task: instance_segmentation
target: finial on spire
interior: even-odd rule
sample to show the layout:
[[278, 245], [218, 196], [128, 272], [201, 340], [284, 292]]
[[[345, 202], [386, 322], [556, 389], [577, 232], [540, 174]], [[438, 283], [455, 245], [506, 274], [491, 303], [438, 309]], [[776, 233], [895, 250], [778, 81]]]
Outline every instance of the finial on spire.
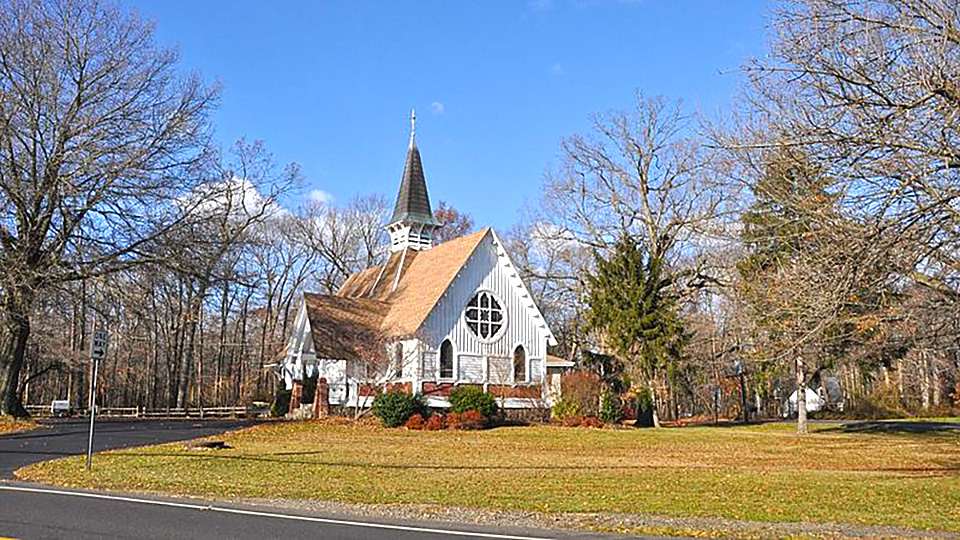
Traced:
[[410, 141], [409, 145], [412, 149], [415, 145], [415, 122], [416, 120], [415, 109], [411, 109], [410, 126], [411, 124]]

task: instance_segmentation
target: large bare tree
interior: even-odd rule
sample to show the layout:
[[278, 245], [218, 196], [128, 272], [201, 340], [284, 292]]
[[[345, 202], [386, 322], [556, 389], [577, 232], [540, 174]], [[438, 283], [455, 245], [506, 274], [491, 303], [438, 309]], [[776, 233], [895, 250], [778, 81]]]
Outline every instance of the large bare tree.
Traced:
[[152, 26], [108, 3], [79, 0], [5, 0], [0, 3], [0, 252], [3, 328], [0, 337], [0, 413], [24, 416], [17, 388], [31, 326], [31, 315], [36, 295], [54, 284], [112, 272], [151, 258], [160, 237], [189, 220], [192, 213], [181, 201], [203, 177], [199, 173], [209, 132], [208, 113], [217, 101], [217, 89], [205, 86], [197, 75], [180, 76], [175, 53], [154, 44]]

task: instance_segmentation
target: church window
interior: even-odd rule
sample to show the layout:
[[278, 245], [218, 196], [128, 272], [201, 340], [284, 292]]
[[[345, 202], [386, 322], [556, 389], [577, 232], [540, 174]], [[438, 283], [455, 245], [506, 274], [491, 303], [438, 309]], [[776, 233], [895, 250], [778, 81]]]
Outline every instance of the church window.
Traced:
[[497, 299], [490, 292], [482, 291], [474, 296], [467, 305], [465, 316], [465, 321], [469, 329], [476, 335], [484, 339], [490, 339], [499, 333], [504, 323], [504, 312]]
[[526, 358], [525, 351], [522, 345], [518, 345], [515, 350], [513, 355], [514, 369], [514, 382], [525, 382], [527, 379]]
[[441, 345], [440, 350], [440, 370], [439, 377], [442, 379], [454, 379], [453, 346], [449, 340], [444, 340]]

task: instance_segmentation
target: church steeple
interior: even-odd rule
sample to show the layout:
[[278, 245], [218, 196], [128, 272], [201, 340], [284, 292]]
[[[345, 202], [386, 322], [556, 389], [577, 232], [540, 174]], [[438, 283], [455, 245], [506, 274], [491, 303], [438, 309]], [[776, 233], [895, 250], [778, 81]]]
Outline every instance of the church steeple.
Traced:
[[432, 245], [433, 232], [441, 225], [433, 216], [430, 204], [419, 151], [416, 144], [415, 133], [415, 111], [412, 111], [410, 141], [407, 154], [405, 167], [393, 214], [386, 227], [391, 237], [391, 252], [399, 251], [407, 247], [417, 250], [429, 249]]

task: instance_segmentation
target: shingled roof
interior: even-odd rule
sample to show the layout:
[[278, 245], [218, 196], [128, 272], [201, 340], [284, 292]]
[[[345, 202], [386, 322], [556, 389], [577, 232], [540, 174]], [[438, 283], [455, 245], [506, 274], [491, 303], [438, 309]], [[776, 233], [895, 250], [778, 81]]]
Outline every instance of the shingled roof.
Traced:
[[481, 242], [490, 234], [490, 229], [484, 229], [475, 233], [443, 243], [428, 250], [420, 251], [409, 249], [392, 254], [382, 266], [365, 269], [350, 276], [336, 295], [305, 294], [306, 302], [317, 356], [337, 358], [361, 350], [364, 342], [375, 343], [384, 338], [399, 338], [411, 336], [415, 334]]
[[370, 347], [380, 342], [381, 335], [379, 330], [383, 320], [390, 308], [389, 304], [374, 300], [305, 293], [304, 296], [315, 352], [318, 358], [356, 359], [369, 356]]
[[391, 224], [405, 221], [437, 226], [441, 225], [433, 216], [426, 185], [420, 154], [415, 142], [411, 139], [411, 144], [408, 150], [405, 167], [393, 214], [389, 222]]

